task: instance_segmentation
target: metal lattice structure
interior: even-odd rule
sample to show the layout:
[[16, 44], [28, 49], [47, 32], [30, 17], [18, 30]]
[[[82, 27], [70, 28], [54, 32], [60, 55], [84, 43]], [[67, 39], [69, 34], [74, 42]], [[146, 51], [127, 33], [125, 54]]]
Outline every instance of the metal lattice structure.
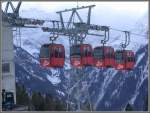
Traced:
[[[37, 19], [23, 18], [19, 16], [19, 10], [22, 3], [22, 0], [19, 0], [18, 5], [17, 3], [16, 9], [14, 6], [12, 2], [12, 0], [8, 0], [4, 11], [2, 11], [2, 16], [3, 18], [1, 19], [5, 22], [6, 20], [10, 25], [10, 27], [27, 27], [24, 25], [43, 25], [44, 21], [42, 20]], [[8, 12], [9, 7], [12, 11], [13, 12]]]
[[[109, 28], [108, 26], [103, 26], [95, 25], [91, 24], [91, 12], [93, 7], [95, 7], [95, 5], [84, 6], [70, 9], [66, 9], [61, 11], [55, 12], [59, 15], [60, 19], [61, 20], [49, 20], [49, 22], [53, 25], [49, 27], [42, 27], [42, 25], [47, 21], [45, 20], [34, 19], [28, 18], [23, 18], [19, 16], [19, 11], [22, 1], [23, 0], [19, 0], [19, 1], [16, 7], [15, 8], [11, 0], [8, 0], [5, 9], [2, 13], [3, 13], [3, 21], [7, 21], [10, 25], [12, 27], [16, 27], [20, 28], [24, 27], [29, 28], [40, 28], [44, 31], [42, 32], [49, 32], [50, 34], [50, 41], [54, 41], [61, 35], [70, 37], [69, 38], [70, 45], [79, 43], [83, 43], [83, 42], [87, 35], [91, 35], [101, 37], [105, 36], [101, 43], [107, 43], [105, 42], [109, 40]], [[82, 10], [83, 9], [88, 9], [87, 18], [88, 19], [84, 20], [78, 10]], [[70, 12], [71, 12], [71, 16], [70, 14], [69, 19], [70, 20], [64, 21], [64, 17], [63, 14]], [[97, 33], [96, 34], [88, 32], [91, 30], [97, 31], [99, 32], [103, 31], [105, 33], [101, 34]], [[9, 5], [13, 12], [12, 13], [8, 12]], [[75, 15], [77, 17], [78, 21], [79, 22], [75, 22], [74, 19]], [[106, 35], [107, 34], [108, 34], [107, 36]], [[107, 37], [107, 39], [105, 38]]]
[[[104, 41], [103, 39], [102, 43], [106, 43], [109, 39], [109, 27], [107, 26], [102, 26], [90, 24], [91, 22], [91, 11], [94, 6], [95, 8], [95, 5], [91, 5], [89, 6], [85, 6], [69, 9], [68, 9], [61, 11], [55, 12], [60, 15], [60, 19], [59, 21], [55, 20], [52, 21], [53, 25], [52, 27], [42, 27], [43, 32], [49, 32], [54, 35], [55, 34], [57, 34], [55, 38], [56, 39], [61, 35], [66, 36], [70, 37], [69, 38], [70, 45], [81, 43], [83, 43], [83, 42], [87, 35], [97, 36], [99, 37], [103, 37], [104, 35]], [[80, 13], [78, 13], [78, 10], [82, 10], [83, 9], [88, 9], [87, 18], [87, 20], [82, 19]], [[70, 12], [71, 12], [71, 16], [70, 14], [69, 19], [67, 22], [64, 22], [64, 18], [62, 14]], [[100, 33], [94, 34], [89, 32], [90, 30], [94, 30], [100, 32], [105, 32], [102, 34], [98, 34]], [[78, 21], [75, 22], [74, 19], [75, 15], [77, 17]], [[51, 38], [50, 39], [51, 41]]]

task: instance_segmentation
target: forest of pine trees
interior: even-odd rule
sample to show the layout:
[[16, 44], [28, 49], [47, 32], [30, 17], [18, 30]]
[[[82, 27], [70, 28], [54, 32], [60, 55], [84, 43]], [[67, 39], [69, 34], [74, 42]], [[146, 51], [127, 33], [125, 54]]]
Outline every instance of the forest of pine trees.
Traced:
[[27, 94], [25, 87], [21, 85], [16, 84], [16, 97], [17, 103], [15, 104], [20, 105], [28, 106], [28, 110], [35, 111], [33, 110], [38, 111], [64, 111], [66, 110], [66, 106], [65, 103], [64, 103], [57, 98], [52, 96], [53, 95], [47, 94], [44, 96], [40, 93], [38, 92], [33, 92], [31, 96], [28, 96], [28, 92]]
[[125, 109], [125, 111], [133, 111], [133, 107], [128, 103]]
[[[143, 98], [144, 103], [143, 107], [143, 111], [148, 111], [148, 93], [144, 99]], [[128, 103], [125, 108], [125, 111], [134, 111], [134, 110], [133, 106], [129, 103]]]
[[[15, 104], [20, 105], [28, 106], [28, 110], [35, 111], [65, 111], [67, 110], [66, 105], [66, 103], [62, 102], [64, 101], [61, 101], [57, 98], [49, 94], [45, 94], [44, 97], [41, 93], [37, 92], [32, 92], [32, 95], [29, 96], [24, 86], [16, 84], [16, 97], [17, 103]], [[144, 110], [142, 111], [147, 111], [148, 109], [148, 95], [147, 95], [144, 100]], [[132, 105], [128, 103], [125, 108], [125, 111], [134, 111], [134, 109]], [[85, 111], [90, 111], [90, 107], [88, 102], [86, 102], [83, 107]]]

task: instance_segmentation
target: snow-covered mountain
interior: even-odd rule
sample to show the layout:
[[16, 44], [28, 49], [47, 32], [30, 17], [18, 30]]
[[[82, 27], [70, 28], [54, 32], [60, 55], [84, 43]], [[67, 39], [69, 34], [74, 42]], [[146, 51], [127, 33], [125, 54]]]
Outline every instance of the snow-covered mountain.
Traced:
[[[38, 60], [27, 52], [21, 48], [15, 48], [16, 56], [15, 55], [16, 63], [15, 62], [16, 70], [16, 82], [25, 85], [25, 86], [30, 94], [33, 91], [38, 91], [42, 93], [50, 93], [55, 95], [62, 99], [66, 99], [67, 97], [68, 91], [68, 87], [73, 87], [72, 91], [71, 89], [70, 100], [72, 103], [76, 103], [75, 99], [77, 95], [76, 92], [78, 87], [81, 87], [80, 98], [83, 102], [87, 100], [87, 96], [86, 87], [84, 90], [84, 85], [81, 84], [85, 82], [85, 80], [88, 84], [88, 89], [90, 93], [90, 99], [93, 106], [95, 110], [123, 110], [123, 109], [129, 101], [135, 108], [135, 110], [143, 110], [143, 108], [145, 100], [145, 96], [147, 95], [148, 89], [147, 90], [148, 84], [148, 60], [147, 62], [148, 54], [148, 44], [137, 51], [136, 56], [137, 61], [136, 66], [134, 70], [129, 72], [123, 72], [117, 71], [114, 69], [99, 69], [91, 67], [82, 70], [84, 74], [79, 76], [82, 76], [78, 82], [75, 77], [77, 76], [75, 72], [73, 70], [47, 69], [43, 69], [39, 64]], [[71, 77], [70, 79], [71, 83], [72, 84], [68, 85], [69, 79], [68, 80], [69, 75]]]
[[[86, 101], [90, 98], [92, 106], [94, 110], [103, 111], [118, 111], [123, 110], [128, 102], [132, 104], [135, 110], [143, 110], [145, 105], [144, 106], [145, 97], [148, 92], [148, 37], [140, 37], [135, 35], [131, 35], [131, 40], [130, 44], [126, 49], [132, 49], [136, 54], [136, 64], [134, 70], [130, 71], [131, 72], [118, 71], [114, 69], [99, 69], [92, 67], [88, 67], [82, 70], [81, 69], [82, 74], [80, 78], [80, 80], [76, 80], [77, 72], [80, 76], [81, 73], [75, 71], [70, 68], [69, 57], [69, 42], [67, 38], [62, 37], [58, 38], [56, 42], [65, 45], [66, 56], [65, 65], [63, 69], [46, 69], [41, 67], [39, 63], [39, 52], [41, 45], [48, 42], [49, 33], [44, 33], [41, 29], [37, 28], [38, 29], [33, 29], [21, 28], [22, 43], [21, 47], [14, 47], [15, 57], [16, 78], [16, 82], [25, 85], [25, 86], [30, 94], [33, 91], [38, 91], [44, 93], [50, 93], [57, 96], [62, 99], [67, 101], [68, 87], [74, 87], [70, 91], [70, 102], [76, 105], [76, 97], [80, 96], [80, 99], [83, 104]], [[139, 33], [142, 35], [146, 35], [148, 28], [148, 17], [145, 13], [144, 16], [140, 18], [134, 25], [129, 28], [135, 33]], [[27, 17], [36, 17], [42, 19], [42, 17], [45, 19], [49, 19], [49, 15], [52, 14], [51, 18], [57, 18], [57, 16], [52, 13], [48, 14], [49, 13], [41, 11], [34, 8], [32, 11], [32, 15], [28, 11], [21, 11], [22, 16]], [[111, 31], [110, 36], [110, 40], [107, 44], [114, 47], [116, 49], [120, 48], [120, 43], [124, 40], [123, 35], [119, 32], [115, 31]], [[88, 36], [85, 41], [85, 43], [90, 43], [94, 47], [99, 45], [102, 38], [96, 37], [92, 37]], [[98, 19], [99, 15], [94, 13], [94, 23], [100, 23]], [[112, 20], [109, 24], [115, 25], [116, 21]], [[87, 88], [82, 84], [86, 81], [87, 82]], [[88, 88], [89, 93], [89, 97], [87, 96], [86, 89]], [[80, 94], [77, 93], [78, 87], [80, 87]], [[76, 106], [70, 106], [76, 110]], [[14, 37], [14, 44], [16, 45], [15, 38]], [[70, 85], [68, 85], [70, 79], [71, 81]], [[108, 17], [110, 18], [110, 14]]]

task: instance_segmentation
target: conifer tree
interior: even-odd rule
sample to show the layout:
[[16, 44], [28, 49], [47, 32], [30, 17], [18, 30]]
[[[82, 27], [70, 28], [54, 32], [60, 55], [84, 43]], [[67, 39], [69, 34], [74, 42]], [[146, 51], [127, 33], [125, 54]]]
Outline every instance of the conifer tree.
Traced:
[[125, 109], [125, 111], [133, 111], [133, 110], [132, 106], [128, 103]]
[[148, 111], [148, 95], [146, 95], [145, 101], [144, 106], [145, 104], [144, 109], [146, 111]]
[[18, 105], [28, 105], [29, 104], [29, 100], [28, 93], [26, 91], [25, 87], [21, 85], [17, 84], [16, 85], [16, 101]]
[[33, 107], [34, 105], [35, 110], [39, 110], [38, 111], [40, 110], [41, 111], [45, 110], [45, 100], [43, 96], [42, 97], [41, 93], [38, 92], [37, 94], [37, 92], [33, 92], [32, 96], [32, 100], [31, 100]]

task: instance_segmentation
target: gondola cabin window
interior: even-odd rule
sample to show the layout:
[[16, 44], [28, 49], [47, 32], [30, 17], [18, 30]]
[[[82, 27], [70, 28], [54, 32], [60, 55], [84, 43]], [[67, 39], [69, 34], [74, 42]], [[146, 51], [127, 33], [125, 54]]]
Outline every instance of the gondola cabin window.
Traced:
[[123, 52], [119, 51], [121, 52], [116, 52], [115, 57], [117, 63], [123, 63], [124, 59], [123, 61]]
[[126, 57], [127, 62], [135, 62], [135, 60], [134, 53], [130, 52], [127, 52], [126, 56], [127, 58]]
[[92, 51], [90, 47], [88, 46], [86, 47], [84, 47], [83, 50], [83, 57], [89, 57], [90, 56], [91, 58], [92, 54]]
[[112, 48], [106, 48], [105, 55], [106, 58], [114, 58], [113, 52], [114, 54], [114, 52]]
[[103, 49], [101, 48], [97, 48], [95, 49], [94, 50], [94, 57], [97, 59], [103, 59]]
[[50, 54], [50, 48], [49, 50], [48, 46], [43, 46], [40, 51], [40, 58], [49, 58]]
[[63, 56], [63, 52], [61, 48], [57, 47], [55, 47], [54, 50], [55, 58], [62, 58]]
[[72, 56], [80, 57], [81, 55], [80, 46], [72, 46], [70, 50], [71, 57]]

